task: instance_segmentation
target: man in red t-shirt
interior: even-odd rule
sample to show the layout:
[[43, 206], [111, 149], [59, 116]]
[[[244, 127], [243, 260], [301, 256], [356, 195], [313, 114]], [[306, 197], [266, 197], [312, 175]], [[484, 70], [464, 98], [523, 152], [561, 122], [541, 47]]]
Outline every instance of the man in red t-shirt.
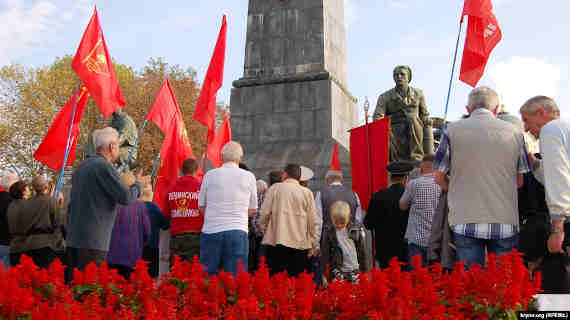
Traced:
[[183, 161], [182, 168], [183, 177], [179, 177], [174, 186], [168, 194], [168, 206], [165, 214], [170, 220], [171, 226], [170, 230], [171, 236], [170, 246], [171, 252], [171, 263], [174, 254], [178, 255], [181, 259], [191, 262], [196, 254], [199, 258], [200, 250], [200, 234], [204, 220], [204, 216], [200, 212], [198, 206], [198, 195], [200, 190], [201, 184], [197, 174], [198, 168], [198, 162], [194, 159], [187, 159]]

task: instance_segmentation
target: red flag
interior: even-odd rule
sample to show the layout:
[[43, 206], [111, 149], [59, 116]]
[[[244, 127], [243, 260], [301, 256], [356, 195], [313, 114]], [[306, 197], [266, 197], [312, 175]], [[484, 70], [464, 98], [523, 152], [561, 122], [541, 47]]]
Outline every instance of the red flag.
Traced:
[[180, 110], [176, 99], [168, 79], [165, 80], [155, 100], [147, 117], [147, 120], [154, 123], [162, 130], [165, 135], [169, 133], [172, 125], [178, 122], [173, 120], [178, 117]]
[[215, 126], [216, 96], [217, 92], [222, 85], [225, 59], [227, 26], [225, 14], [223, 17], [222, 24], [217, 41], [214, 52], [211, 58], [210, 64], [197, 102], [193, 119], [205, 125], [208, 129], [208, 144], [214, 138]]
[[492, 5], [491, 0], [465, 0], [463, 13], [461, 20], [466, 14], [469, 18], [459, 79], [473, 87], [475, 87], [482, 76], [490, 54], [502, 37], [502, 33], [497, 20], [492, 10]]
[[205, 173], [204, 172], [205, 167], [206, 167], [204, 163], [205, 161], [206, 154], [203, 154], [201, 158], [200, 159], [197, 171], [197, 175], [199, 180], [202, 181], [203, 177]]
[[77, 96], [77, 103], [74, 121], [70, 138], [70, 143], [71, 147], [66, 164], [66, 166], [72, 165], [75, 160], [76, 154], [76, 146], [79, 133], [79, 125], [81, 121], [83, 113], [87, 104], [89, 95], [86, 88], [82, 86], [79, 92], [74, 94], [66, 103], [59, 112], [47, 132], [44, 138], [33, 155], [35, 159], [51, 169], [56, 170], [60, 170], [62, 166], [68, 141], [67, 140], [72, 117], [74, 104]]
[[338, 143], [335, 143], [333, 154], [331, 159], [330, 170], [333, 171], [340, 171], [342, 170], [340, 164], [338, 153]]
[[173, 186], [176, 182], [183, 161], [188, 158], [194, 158], [190, 143], [187, 134], [184, 122], [179, 109], [176, 109], [175, 114], [160, 151], [161, 163], [157, 179], [153, 201], [161, 208], [163, 212], [166, 212], [167, 193]]
[[116, 77], [99, 22], [96, 7], [93, 15], [86, 29], [72, 63], [72, 67], [76, 72], [93, 97], [104, 117], [106, 118], [125, 105], [125, 101], [120, 91]]
[[372, 193], [385, 188], [388, 186], [388, 177], [386, 167], [388, 165], [389, 149], [390, 119], [387, 117], [373, 122], [368, 125], [370, 149], [371, 172], [369, 172], [368, 165], [368, 155], [366, 143], [366, 126], [362, 126], [355, 128], [350, 131], [350, 153], [352, 172], [352, 179], [353, 189], [359, 196], [363, 209], [367, 210], [371, 196], [369, 184], [372, 179]]
[[211, 143], [207, 147], [207, 154], [208, 158], [214, 167], [216, 168], [220, 167], [223, 163], [221, 154], [221, 150], [225, 144], [232, 140], [230, 120], [230, 114], [228, 114], [220, 127]]

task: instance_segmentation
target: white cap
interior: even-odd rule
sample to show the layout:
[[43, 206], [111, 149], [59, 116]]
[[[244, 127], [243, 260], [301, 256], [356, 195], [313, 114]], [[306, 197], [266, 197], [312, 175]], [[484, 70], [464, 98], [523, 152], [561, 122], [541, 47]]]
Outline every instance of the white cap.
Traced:
[[304, 166], [300, 166], [301, 170], [301, 174], [300, 181], [307, 181], [313, 178], [314, 176], [314, 172], [309, 168]]

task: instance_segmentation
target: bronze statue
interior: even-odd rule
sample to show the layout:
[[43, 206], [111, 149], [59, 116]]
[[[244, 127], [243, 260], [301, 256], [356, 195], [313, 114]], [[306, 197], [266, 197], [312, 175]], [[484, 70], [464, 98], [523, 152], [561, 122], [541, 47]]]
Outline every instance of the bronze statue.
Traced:
[[[118, 131], [120, 139], [119, 146], [120, 146], [119, 157], [114, 165], [121, 169], [126, 162], [132, 149], [135, 148], [136, 139], [138, 134], [137, 127], [133, 119], [125, 112], [121, 110], [117, 110], [112, 115], [111, 123], [108, 125]], [[96, 153], [95, 149], [93, 145], [92, 136], [90, 135], [88, 140], [87, 149], [87, 155], [88, 157]], [[129, 169], [133, 169], [136, 168], [137, 150], [135, 149], [131, 158], [129, 165]]]
[[391, 117], [390, 152], [389, 158], [391, 162], [404, 160], [421, 161], [424, 155], [433, 153], [434, 142], [432, 128], [432, 123], [426, 105], [425, 99], [422, 90], [408, 86], [412, 76], [412, 72], [409, 66], [397, 66], [393, 72], [393, 77], [396, 84], [396, 87], [380, 95], [374, 114], [374, 121], [387, 116]]

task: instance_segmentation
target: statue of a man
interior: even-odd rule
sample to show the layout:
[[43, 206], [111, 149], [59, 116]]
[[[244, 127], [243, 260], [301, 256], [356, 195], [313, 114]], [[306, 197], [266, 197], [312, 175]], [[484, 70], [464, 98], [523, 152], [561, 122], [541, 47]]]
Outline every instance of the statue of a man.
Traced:
[[[108, 125], [118, 131], [120, 138], [119, 146], [120, 146], [119, 156], [115, 164], [120, 169], [127, 161], [130, 151], [135, 147], [135, 143], [138, 133], [136, 125], [133, 119], [125, 112], [121, 110], [117, 110], [112, 115], [111, 123]], [[92, 137], [90, 134], [86, 148], [87, 156], [93, 156], [96, 152], [93, 144]], [[129, 164], [129, 169], [133, 169], [136, 167], [137, 151], [135, 148]]]
[[[126, 162], [132, 149], [134, 149], [136, 140], [138, 134], [136, 125], [133, 119], [125, 112], [120, 109], [112, 113], [112, 120], [110, 126], [114, 128], [119, 132], [120, 140], [119, 144], [120, 148], [119, 158], [117, 160], [117, 165], [120, 169]], [[129, 168], [132, 169], [136, 167], [137, 151], [135, 148], [129, 164]]]
[[412, 72], [409, 66], [397, 66], [393, 72], [393, 78], [396, 84], [396, 87], [380, 95], [374, 114], [374, 121], [387, 116], [391, 116], [390, 151], [390, 162], [404, 160], [410, 160], [421, 161], [425, 154], [432, 154], [434, 145], [432, 127], [432, 123], [426, 105], [425, 99], [422, 90], [408, 86], [412, 76]]

